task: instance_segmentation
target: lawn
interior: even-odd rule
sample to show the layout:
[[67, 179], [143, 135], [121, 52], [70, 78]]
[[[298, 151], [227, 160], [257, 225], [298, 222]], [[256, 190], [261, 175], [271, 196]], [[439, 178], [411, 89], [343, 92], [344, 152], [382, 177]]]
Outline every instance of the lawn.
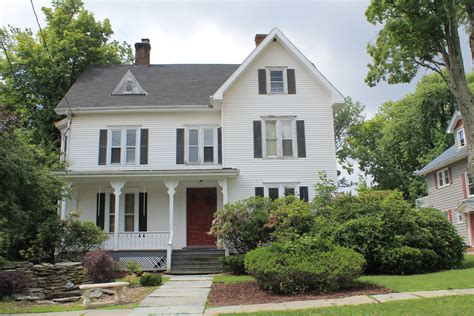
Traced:
[[[293, 315], [297, 316], [312, 315], [348, 315], [355, 316], [359, 315], [363, 316], [370, 315], [415, 315], [419, 316], [446, 315], [454, 316], [459, 315], [472, 315], [474, 296], [452, 296], [448, 297], [426, 299], [422, 299], [392, 302], [380, 304], [369, 304], [354, 306], [343, 306], [312, 309], [285, 311], [274, 311], [251, 313], [246, 313], [245, 315], [265, 316], [268, 315]], [[226, 315], [238, 315], [236, 314], [223, 314]]]
[[[360, 277], [357, 281], [376, 284], [383, 287], [389, 288], [398, 292], [417, 291], [430, 290], [451, 289], [470, 288], [474, 288], [474, 255], [465, 255], [464, 269], [450, 270], [425, 274], [401, 276], [373, 275]], [[215, 283], [233, 284], [241, 282], [255, 280], [250, 276], [218, 275], [213, 278]]]

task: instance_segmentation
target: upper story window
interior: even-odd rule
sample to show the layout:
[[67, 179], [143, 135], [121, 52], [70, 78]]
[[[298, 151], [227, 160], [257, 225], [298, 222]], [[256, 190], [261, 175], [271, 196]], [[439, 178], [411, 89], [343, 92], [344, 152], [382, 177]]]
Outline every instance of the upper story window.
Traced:
[[450, 184], [450, 179], [449, 172], [448, 168], [446, 168], [442, 170], [437, 172], [438, 189], [439, 188], [441, 188]]
[[268, 68], [269, 85], [269, 89], [270, 93], [275, 94], [282, 94], [286, 93], [286, 71], [282, 68], [270, 68], [269, 70]]
[[148, 164], [148, 129], [142, 129], [135, 127], [129, 126], [127, 127], [113, 127], [109, 129], [100, 130], [99, 137], [99, 165], [127, 165]]
[[216, 146], [217, 142], [217, 131], [218, 131], [217, 127], [209, 126], [210, 127], [205, 126], [201, 127], [188, 127], [186, 135], [186, 149], [187, 153], [186, 156], [186, 160], [188, 164], [216, 164], [218, 163], [217, 159], [218, 155], [217, 151], [218, 147]]
[[264, 69], [258, 69], [258, 94], [296, 94], [295, 69], [289, 69], [286, 67], [280, 66], [282, 67], [267, 67]]
[[464, 128], [462, 128], [458, 130], [456, 134], [457, 136], [457, 140], [459, 148], [461, 148], [465, 147], [466, 143], [465, 136]]
[[294, 155], [296, 142], [295, 119], [281, 118], [276, 119], [272, 118], [263, 120], [265, 126], [264, 131], [265, 135], [264, 138], [264, 157], [271, 158], [294, 158]]
[[474, 196], [474, 184], [471, 177], [470, 177], [468, 173], [465, 174], [467, 186], [467, 192], [468, 196]]

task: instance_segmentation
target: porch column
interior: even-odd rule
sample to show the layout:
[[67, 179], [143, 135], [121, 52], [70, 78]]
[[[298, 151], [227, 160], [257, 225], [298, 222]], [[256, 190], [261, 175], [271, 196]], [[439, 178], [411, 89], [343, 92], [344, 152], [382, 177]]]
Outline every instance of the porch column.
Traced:
[[174, 236], [174, 196], [177, 185], [178, 187], [179, 181], [173, 181], [169, 180], [171, 181], [164, 181], [164, 183], [168, 189], [169, 201], [169, 238], [167, 250], [167, 270], [170, 271], [171, 269], [171, 262], [172, 248]]
[[[218, 184], [221, 188], [222, 194], [222, 206], [224, 207], [228, 202], [228, 185], [227, 178], [223, 178], [225, 179], [217, 180]], [[229, 250], [227, 246], [227, 245], [224, 244], [225, 256], [229, 256]]]
[[111, 181], [110, 183], [113, 189], [114, 189], [115, 201], [115, 206], [114, 227], [114, 249], [116, 252], [119, 248], [119, 230], [120, 208], [120, 200], [121, 192], [126, 182], [124, 181]]

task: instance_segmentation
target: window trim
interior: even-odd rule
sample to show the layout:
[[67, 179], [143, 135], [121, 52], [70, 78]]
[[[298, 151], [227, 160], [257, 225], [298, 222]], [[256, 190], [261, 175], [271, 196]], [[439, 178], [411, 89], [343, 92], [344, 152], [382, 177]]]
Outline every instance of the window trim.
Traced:
[[457, 213], [457, 223], [460, 224], [464, 223], [464, 214], [462, 213]]
[[[203, 165], [212, 166], [219, 165], [218, 160], [218, 131], [219, 125], [189, 125], [184, 127], [185, 132], [184, 139], [184, 164], [192, 166], [205, 166]], [[198, 130], [198, 162], [189, 162], [189, 131], [194, 129]], [[204, 130], [210, 130], [213, 129], [213, 162], [204, 162]]]
[[[442, 169], [437, 171], [436, 174], [437, 178], [436, 176], [437, 185], [438, 189], [449, 186], [451, 184], [450, 181], [449, 172], [449, 168], [444, 168]], [[447, 180], [449, 181], [445, 182], [446, 178], [444, 174], [446, 171], [447, 173]], [[440, 184], [440, 181], [441, 179], [443, 184]], [[441, 178], [440, 176], [441, 173]]]
[[[288, 94], [288, 88], [287, 71], [287, 67], [283, 66], [272, 66], [270, 67], [266, 67], [266, 74], [267, 94], [270, 95], [284, 95]], [[272, 71], [282, 71], [283, 81], [283, 92], [272, 92], [271, 89], [271, 79], [270, 72]]]
[[278, 198], [282, 198], [285, 197], [285, 189], [288, 188], [292, 188], [294, 191], [294, 196], [297, 197], [299, 196], [299, 192], [300, 182], [296, 182], [291, 181], [293, 182], [265, 182], [263, 183], [264, 193], [264, 197], [268, 197], [269, 199], [269, 189], [272, 188], [278, 188]]
[[[459, 128], [456, 132], [456, 141], [457, 143], [459, 148], [464, 148], [466, 145], [465, 131], [463, 127], [461, 128]], [[462, 146], [461, 142], [460, 133], [462, 133], [463, 137], [464, 144]]]
[[[297, 150], [297, 140], [296, 117], [294, 116], [270, 116], [265, 117], [261, 117], [262, 125], [262, 159], [298, 159]], [[266, 128], [267, 122], [272, 122], [272, 121], [276, 122], [276, 135], [277, 139], [276, 150], [276, 155], [267, 155], [267, 145]], [[282, 122], [284, 121], [290, 121], [291, 125], [292, 154], [291, 156], [283, 156], [283, 137]]]
[[[135, 166], [139, 165], [140, 159], [140, 152], [138, 144], [142, 143], [141, 142], [141, 134], [140, 132], [141, 126], [108, 126], [107, 129], [107, 157], [106, 166]], [[120, 163], [112, 163], [112, 131], [120, 131], [121, 135], [120, 136], [121, 142], [120, 147], [121, 151], [120, 156]], [[126, 163], [127, 155], [127, 130], [135, 130], [135, 161], [132, 163]], [[117, 146], [113, 148], [118, 148]]]

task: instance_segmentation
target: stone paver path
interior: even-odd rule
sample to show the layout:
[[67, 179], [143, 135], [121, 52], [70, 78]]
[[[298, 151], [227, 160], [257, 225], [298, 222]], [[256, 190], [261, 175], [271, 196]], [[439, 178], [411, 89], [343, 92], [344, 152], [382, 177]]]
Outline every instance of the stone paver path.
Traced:
[[246, 312], [269, 311], [294, 310], [310, 308], [318, 308], [335, 306], [369, 304], [374, 304], [400, 300], [406, 300], [447, 296], [462, 295], [474, 295], [474, 289], [455, 289], [453, 290], [446, 290], [426, 291], [399, 293], [394, 293], [375, 295], [361, 295], [335, 299], [327, 299], [300, 301], [296, 301], [279, 303], [255, 304], [251, 305], [241, 305], [217, 307], [206, 309], [204, 315], [215, 315], [227, 313], [241, 313]]
[[203, 315], [206, 302], [212, 283], [212, 276], [202, 275], [186, 276], [171, 276], [169, 281], [161, 286], [142, 301], [138, 308], [136, 308], [128, 315], [133, 316], [177, 315]]

